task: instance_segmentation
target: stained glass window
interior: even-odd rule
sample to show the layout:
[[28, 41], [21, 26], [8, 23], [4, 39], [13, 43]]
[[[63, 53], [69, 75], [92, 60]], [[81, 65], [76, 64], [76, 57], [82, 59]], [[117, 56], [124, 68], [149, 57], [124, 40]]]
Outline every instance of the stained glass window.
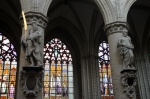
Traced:
[[114, 99], [113, 92], [112, 78], [111, 73], [110, 58], [109, 51], [109, 47], [106, 41], [104, 41], [100, 44], [99, 49], [98, 55], [99, 57], [99, 65], [100, 81], [101, 91], [102, 99]]
[[45, 65], [44, 80], [43, 97], [43, 99], [74, 99], [73, 94], [74, 93], [73, 88], [74, 90], [73, 83], [73, 71], [72, 58], [70, 52], [64, 43], [57, 38], [55, 38], [53, 39], [45, 45], [44, 50], [44, 61]]
[[10, 42], [6, 37], [1, 34], [3, 33], [0, 33], [0, 99], [14, 99], [15, 92], [16, 78], [17, 61], [16, 59], [17, 55], [13, 45]]

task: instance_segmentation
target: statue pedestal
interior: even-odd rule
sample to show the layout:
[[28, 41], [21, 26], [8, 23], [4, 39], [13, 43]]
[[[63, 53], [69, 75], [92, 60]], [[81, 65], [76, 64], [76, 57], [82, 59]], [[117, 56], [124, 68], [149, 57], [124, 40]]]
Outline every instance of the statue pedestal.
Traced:
[[137, 81], [136, 77], [137, 79], [136, 74], [137, 70], [132, 68], [127, 68], [121, 71], [121, 78], [122, 84], [124, 87], [124, 93], [125, 91], [127, 95], [132, 99], [134, 98], [135, 99], [136, 95], [135, 97], [136, 93], [135, 95], [135, 88]]
[[27, 97], [33, 97], [37, 96], [40, 91], [41, 91], [42, 85], [42, 79], [44, 74], [43, 71], [43, 67], [39, 67], [36, 66], [32, 67], [23, 67], [23, 70], [19, 73], [21, 74], [20, 77], [20, 84], [23, 91], [23, 94]]

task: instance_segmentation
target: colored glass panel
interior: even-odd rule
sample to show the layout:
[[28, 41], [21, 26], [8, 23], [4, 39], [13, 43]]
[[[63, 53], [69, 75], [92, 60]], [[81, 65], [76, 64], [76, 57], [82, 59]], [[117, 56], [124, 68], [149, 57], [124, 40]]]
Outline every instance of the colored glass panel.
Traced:
[[98, 55], [99, 57], [99, 67], [100, 83], [101, 93], [102, 99], [114, 99], [113, 92], [112, 78], [110, 62], [109, 47], [106, 41], [104, 41], [100, 44], [99, 49]]
[[66, 46], [63, 42], [56, 38], [53, 39], [45, 45], [44, 50], [44, 61], [45, 65], [44, 80], [43, 97], [45, 99], [74, 99], [73, 92], [74, 94], [73, 79], [73, 71], [72, 58], [70, 52]]
[[3, 36], [1, 32], [0, 34], [0, 99], [14, 99], [15, 94], [16, 78], [17, 63], [16, 56], [17, 58], [16, 52], [13, 45], [10, 43], [9, 39], [6, 38], [8, 37]]

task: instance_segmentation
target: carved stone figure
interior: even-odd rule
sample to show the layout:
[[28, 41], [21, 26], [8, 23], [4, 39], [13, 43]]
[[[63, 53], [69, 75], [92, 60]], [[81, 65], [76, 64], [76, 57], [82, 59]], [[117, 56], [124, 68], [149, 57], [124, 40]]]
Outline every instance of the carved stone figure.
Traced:
[[132, 63], [134, 59], [134, 56], [133, 51], [132, 51], [134, 47], [131, 42], [131, 40], [129, 36], [127, 36], [127, 32], [125, 32], [123, 33], [124, 37], [120, 38], [118, 42], [118, 49], [120, 53], [120, 54], [122, 57], [123, 61], [123, 65], [124, 69], [127, 68], [134, 68], [134, 65], [133, 67]]
[[29, 30], [27, 37], [26, 38], [26, 34], [25, 33], [25, 37], [22, 38], [22, 42], [25, 48], [26, 54], [26, 59], [31, 63], [30, 66], [41, 66], [42, 64], [42, 55], [41, 46], [40, 48], [42, 41], [42, 31], [37, 25], [36, 21], [35, 20], [32, 24], [32, 26]]

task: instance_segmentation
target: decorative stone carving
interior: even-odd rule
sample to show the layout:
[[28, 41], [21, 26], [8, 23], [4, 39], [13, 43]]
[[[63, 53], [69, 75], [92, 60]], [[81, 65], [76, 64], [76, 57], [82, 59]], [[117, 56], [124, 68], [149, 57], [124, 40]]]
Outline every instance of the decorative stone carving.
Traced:
[[[121, 37], [122, 33], [123, 35], [124, 36], [118, 39], [118, 43], [116, 47], [118, 48], [118, 51], [120, 55], [122, 58], [122, 71], [120, 72], [121, 74], [121, 83], [123, 87], [123, 91], [127, 94], [127, 97], [124, 99], [133, 98], [135, 95], [135, 86], [137, 82], [136, 77], [136, 71], [137, 71], [134, 66], [133, 63], [134, 58], [133, 49], [134, 47], [132, 43], [131, 44], [131, 39], [127, 34], [129, 29], [127, 23], [123, 22], [116, 22], [106, 25], [105, 30], [107, 34], [107, 36], [109, 36], [114, 33], [118, 33]], [[117, 95], [116, 98], [118, 98]]]
[[[42, 14], [37, 12], [27, 12], [26, 14], [25, 12], [26, 22], [27, 20], [27, 25], [32, 25], [33, 22], [36, 21], [38, 26], [40, 26], [44, 28], [46, 27], [48, 22], [48, 18]], [[21, 18], [22, 22], [23, 23], [23, 18], [21, 15], [20, 20]], [[22, 24], [22, 25], [23, 25], [23, 24]]]
[[127, 95], [131, 98], [135, 96], [135, 87], [137, 83], [136, 78], [136, 70], [134, 69], [126, 69], [122, 71], [121, 72], [121, 78], [122, 84], [124, 87], [124, 93], [125, 91]]
[[28, 35], [26, 34], [25, 33], [23, 38], [22, 36], [22, 42], [25, 48], [26, 58], [31, 64], [29, 65], [32, 66], [42, 66], [43, 64], [42, 60], [43, 62], [42, 56], [41, 43], [43, 42], [42, 37], [43, 32], [42, 32], [41, 28], [38, 27], [36, 22], [35, 20], [32, 24], [32, 26], [29, 30]]
[[127, 32], [124, 31], [123, 34], [124, 37], [121, 37], [118, 41], [118, 49], [123, 61], [123, 69], [131, 68], [135, 68], [134, 67], [132, 64], [134, 59], [134, 55], [132, 50], [133, 50], [134, 47], [132, 43], [131, 44], [131, 40], [129, 36], [127, 36]]
[[106, 26], [106, 30], [108, 34], [106, 35], [109, 35], [115, 33], [122, 33], [123, 35], [123, 37], [119, 38], [118, 41], [118, 46], [117, 44], [118, 50], [122, 58], [122, 62], [123, 62], [122, 66], [121, 77], [121, 82], [124, 87], [124, 92], [126, 92], [126, 94], [130, 97], [128, 98], [133, 98], [135, 95], [135, 86], [137, 82], [136, 79], [136, 71], [137, 71], [133, 65], [134, 56], [133, 51], [134, 46], [133, 45], [131, 42], [131, 38], [127, 35], [128, 31], [128, 27], [126, 23], [120, 23], [122, 22], [117, 23], [118, 22], [114, 23], [113, 25], [113, 23]]
[[108, 24], [106, 25], [104, 29], [105, 29], [105, 31], [107, 34], [108, 37], [110, 34], [117, 33], [127, 32], [128, 31], [128, 27], [127, 23], [123, 22], [114, 22], [110, 24]]
[[21, 76], [20, 74], [20, 78], [19, 82], [20, 80], [20, 85], [23, 91], [23, 94], [28, 97], [32, 97], [37, 96], [40, 91], [42, 87], [42, 79], [44, 75], [43, 70], [43, 68], [41, 67], [23, 67], [23, 70], [20, 72]]

